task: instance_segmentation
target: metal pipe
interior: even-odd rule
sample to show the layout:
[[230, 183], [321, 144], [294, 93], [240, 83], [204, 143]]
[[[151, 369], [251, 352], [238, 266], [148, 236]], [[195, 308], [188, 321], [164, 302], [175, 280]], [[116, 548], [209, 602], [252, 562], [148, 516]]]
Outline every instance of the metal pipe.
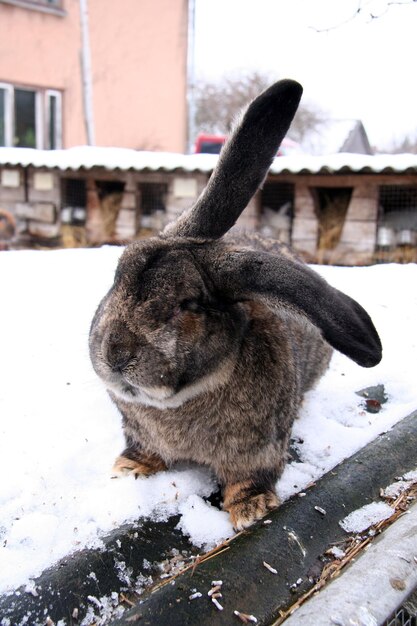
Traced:
[[188, 39], [187, 62], [187, 93], [188, 115], [187, 149], [188, 153], [194, 152], [194, 144], [196, 132], [195, 127], [196, 108], [195, 97], [195, 0], [188, 0]]
[[87, 144], [91, 146], [95, 145], [94, 119], [93, 108], [92, 72], [91, 65], [91, 58], [89, 34], [88, 0], [80, 0], [80, 14], [81, 36], [82, 45], [81, 50], [82, 87], [83, 93], [84, 119], [86, 128]]

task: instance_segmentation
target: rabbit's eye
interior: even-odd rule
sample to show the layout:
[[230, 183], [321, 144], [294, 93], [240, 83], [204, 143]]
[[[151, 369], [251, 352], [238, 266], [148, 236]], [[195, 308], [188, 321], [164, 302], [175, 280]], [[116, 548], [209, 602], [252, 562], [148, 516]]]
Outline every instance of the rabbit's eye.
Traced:
[[180, 303], [173, 309], [169, 319], [174, 319], [179, 317], [183, 313], [187, 312], [198, 313], [203, 313], [204, 309], [200, 302], [196, 299], [186, 299]]
[[180, 303], [180, 309], [183, 311], [187, 311], [195, 313], [199, 313], [203, 312], [204, 309], [201, 303], [196, 299], [187, 299]]

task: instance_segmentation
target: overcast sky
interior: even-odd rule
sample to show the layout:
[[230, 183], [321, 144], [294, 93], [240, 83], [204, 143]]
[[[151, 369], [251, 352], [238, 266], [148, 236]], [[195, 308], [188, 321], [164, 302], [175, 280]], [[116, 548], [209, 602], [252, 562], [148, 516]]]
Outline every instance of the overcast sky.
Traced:
[[[291, 77], [300, 81], [304, 87], [304, 100], [312, 102], [335, 118], [353, 118], [362, 120], [372, 144], [380, 148], [386, 147], [407, 135], [417, 136], [417, 3], [404, 0], [402, 5], [385, 0], [264, 0], [196, 0], [195, 29], [195, 61], [197, 78], [214, 78], [222, 75], [255, 69], [269, 73], [275, 78]], [[351, 20], [360, 5], [361, 13]], [[380, 16], [374, 19], [370, 18], [371, 13]]]

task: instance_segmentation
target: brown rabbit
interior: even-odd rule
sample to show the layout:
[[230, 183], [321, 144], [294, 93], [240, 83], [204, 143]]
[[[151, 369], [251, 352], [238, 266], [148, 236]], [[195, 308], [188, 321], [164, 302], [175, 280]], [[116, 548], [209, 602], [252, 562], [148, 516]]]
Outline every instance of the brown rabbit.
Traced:
[[122, 414], [126, 445], [114, 468], [120, 472], [147, 475], [164, 469], [178, 461], [191, 461], [212, 467], [223, 489], [223, 504], [237, 530], [249, 525], [279, 505], [274, 486], [286, 463], [288, 439], [303, 395], [327, 369], [333, 346], [364, 367], [375, 366], [381, 359], [381, 343], [370, 317], [358, 303], [334, 288], [282, 246], [253, 235], [239, 240], [225, 236], [262, 182], [297, 109], [302, 90], [297, 82], [285, 79], [270, 87], [252, 102], [222, 152], [210, 181], [195, 205], [157, 237], [133, 243], [123, 253], [116, 272], [114, 284], [98, 308], [90, 330], [90, 351], [93, 365]]

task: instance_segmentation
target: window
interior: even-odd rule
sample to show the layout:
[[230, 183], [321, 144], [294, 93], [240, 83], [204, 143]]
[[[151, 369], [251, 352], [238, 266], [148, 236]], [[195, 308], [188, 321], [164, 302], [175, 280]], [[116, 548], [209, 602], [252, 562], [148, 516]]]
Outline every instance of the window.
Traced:
[[63, 0], [0, 0], [3, 3], [9, 4], [25, 9], [40, 11], [54, 14], [55, 15], [62, 16], [66, 14], [63, 10]]
[[100, 204], [102, 224], [104, 237], [104, 241], [113, 241], [117, 238], [116, 225], [121, 209], [123, 199], [125, 184], [124, 182], [115, 180], [96, 180], [96, 187]]
[[416, 248], [417, 244], [417, 186], [405, 185], [384, 185], [379, 188], [379, 207], [378, 238], [377, 243], [381, 248], [410, 247]]
[[62, 5], [62, 1], [60, 0], [31, 0], [36, 4], [40, 4], [50, 6], [55, 6], [59, 7]]
[[342, 188], [324, 187], [318, 187], [313, 189], [313, 195], [315, 202], [315, 210], [318, 221], [318, 250], [334, 250], [339, 243], [353, 191], [351, 187]]
[[8, 146], [12, 145], [11, 111], [12, 90], [9, 85], [0, 84], [0, 146]]
[[61, 93], [53, 90], [37, 90], [4, 84], [0, 84], [0, 145], [22, 147], [56, 149], [62, 147], [62, 134]]
[[61, 99], [61, 95], [59, 92], [50, 90], [46, 92], [46, 115], [47, 125], [46, 144], [46, 148], [51, 149], [58, 149], [62, 147], [62, 122]]
[[24, 89], [14, 89], [14, 145], [17, 147], [23, 147], [36, 148], [36, 131], [37, 127], [36, 120], [36, 92]]
[[87, 197], [86, 182], [82, 179], [76, 179], [66, 178], [62, 180], [62, 206], [61, 217], [62, 223], [79, 226], [85, 224], [86, 218]]
[[5, 144], [5, 125], [4, 121], [5, 113], [5, 98], [6, 94], [4, 89], [0, 89], [0, 146], [4, 146]]
[[140, 183], [141, 201], [141, 211], [142, 215], [149, 216], [158, 211], [165, 212], [166, 208], [166, 197], [168, 189], [167, 184], [159, 183]]
[[294, 185], [290, 183], [265, 182], [261, 192], [261, 201], [260, 230], [263, 235], [272, 237], [286, 243], [290, 243], [290, 234], [294, 203]]
[[380, 222], [390, 226], [399, 231], [405, 229], [417, 230], [417, 186], [407, 185], [384, 185], [379, 188]]
[[139, 222], [140, 228], [152, 230], [161, 230], [165, 224], [166, 214], [166, 204], [168, 192], [168, 185], [164, 183], [144, 183], [139, 183], [140, 207], [140, 213]]

